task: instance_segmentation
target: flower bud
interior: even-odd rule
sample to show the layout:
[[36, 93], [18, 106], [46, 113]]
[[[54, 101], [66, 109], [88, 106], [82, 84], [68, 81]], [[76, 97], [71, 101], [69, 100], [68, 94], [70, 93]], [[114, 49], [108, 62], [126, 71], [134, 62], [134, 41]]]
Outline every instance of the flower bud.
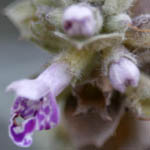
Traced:
[[145, 14], [143, 15], [138, 16], [134, 18], [133, 19], [133, 25], [137, 27], [137, 28], [144, 29], [149, 29], [150, 27], [150, 14]]
[[109, 78], [112, 85], [114, 89], [115, 89], [121, 92], [122, 93], [124, 93], [127, 87], [129, 86], [136, 87], [138, 85], [140, 74], [139, 70], [135, 64], [131, 61], [128, 59], [124, 57], [122, 57], [118, 62], [114, 63], [113, 62], [110, 66], [109, 73]]
[[131, 18], [126, 14], [123, 13], [118, 15], [108, 17], [106, 22], [105, 29], [110, 32], [115, 32], [119, 31], [120, 32], [125, 32], [123, 31], [127, 30], [129, 22], [131, 24], [132, 21]]
[[64, 12], [62, 24], [63, 24], [64, 31], [70, 36], [90, 36], [96, 33], [102, 26], [103, 20], [100, 14], [98, 15], [94, 13], [97, 13], [95, 9], [94, 11], [94, 8], [89, 6], [90, 5], [77, 4], [79, 5], [72, 5], [67, 8]]
[[150, 31], [150, 16], [149, 14], [146, 14], [138, 16], [134, 18], [133, 17], [132, 24], [130, 27], [130, 31], [129, 29], [126, 34], [126, 39], [125, 44], [129, 46], [131, 46], [137, 48], [150, 48], [150, 33], [149, 35]]

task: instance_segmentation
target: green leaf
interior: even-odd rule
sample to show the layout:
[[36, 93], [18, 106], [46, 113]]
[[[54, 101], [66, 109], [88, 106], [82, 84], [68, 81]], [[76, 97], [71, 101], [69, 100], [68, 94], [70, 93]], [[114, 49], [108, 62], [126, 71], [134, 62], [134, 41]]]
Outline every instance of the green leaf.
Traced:
[[68, 45], [68, 47], [73, 47], [79, 50], [84, 49], [89, 49], [99, 51], [108, 47], [111, 47], [116, 44], [120, 44], [122, 41], [124, 37], [124, 35], [120, 33], [104, 34], [98, 35], [92, 36], [94, 37], [80, 39], [80, 38], [77, 39], [69, 37], [66, 35], [60, 32], [55, 32], [54, 34], [63, 40], [64, 40], [64, 45], [66, 41], [66, 45]]
[[29, 27], [30, 21], [34, 19], [35, 19], [35, 18], [34, 14], [36, 9], [35, 8], [30, 0], [25, 0], [27, 1], [17, 1], [8, 6], [5, 10], [6, 17], [7, 15], [9, 19], [13, 22], [16, 27], [18, 27], [21, 33], [22, 37], [27, 38], [27, 40], [30, 36], [31, 38], [32, 33]]

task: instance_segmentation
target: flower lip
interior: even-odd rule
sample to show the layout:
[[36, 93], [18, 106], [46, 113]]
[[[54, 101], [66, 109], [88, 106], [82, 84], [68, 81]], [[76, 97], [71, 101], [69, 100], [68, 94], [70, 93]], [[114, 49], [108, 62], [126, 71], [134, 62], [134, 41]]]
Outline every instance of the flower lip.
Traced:
[[[9, 135], [13, 142], [17, 145], [23, 147], [29, 147], [32, 143], [32, 135], [34, 131], [39, 130], [46, 130], [50, 129], [54, 127], [58, 124], [60, 119], [59, 118], [60, 114], [59, 113], [59, 109], [54, 96], [50, 93], [38, 101], [33, 101], [25, 98], [19, 97], [16, 99], [14, 104], [12, 108], [12, 116], [10, 120], [9, 131]], [[23, 120], [21, 123], [17, 123], [16, 121], [20, 116]]]

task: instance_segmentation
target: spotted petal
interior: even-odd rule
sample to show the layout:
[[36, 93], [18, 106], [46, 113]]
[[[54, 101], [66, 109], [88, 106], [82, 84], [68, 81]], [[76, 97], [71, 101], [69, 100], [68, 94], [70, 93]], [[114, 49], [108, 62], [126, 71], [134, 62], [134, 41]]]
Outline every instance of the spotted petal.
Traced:
[[[37, 101], [33, 101], [22, 97], [17, 97], [14, 104], [12, 108], [12, 116], [10, 121], [9, 130], [9, 135], [10, 137], [16, 145], [23, 147], [29, 147], [32, 143], [32, 135], [34, 131], [39, 130], [47, 130], [52, 128], [56, 126], [59, 122], [59, 110], [54, 96], [50, 93], [49, 94], [44, 97], [43, 97]], [[20, 123], [18, 123], [18, 119], [20, 118], [24, 120]]]

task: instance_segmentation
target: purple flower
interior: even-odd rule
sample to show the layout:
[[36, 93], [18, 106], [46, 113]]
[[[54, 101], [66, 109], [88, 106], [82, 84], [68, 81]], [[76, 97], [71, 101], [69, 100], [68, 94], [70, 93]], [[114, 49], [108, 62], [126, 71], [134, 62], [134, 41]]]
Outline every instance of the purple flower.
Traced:
[[133, 62], [126, 58], [122, 57], [118, 62], [114, 63], [113, 62], [110, 66], [109, 73], [109, 78], [111, 83], [113, 87], [113, 88], [121, 92], [122, 93], [124, 93], [126, 89], [126, 87], [130, 86], [135, 87], [138, 85], [140, 74], [139, 70], [135, 64]]
[[90, 36], [94, 34], [96, 30], [96, 21], [94, 17], [94, 15], [91, 8], [87, 6], [83, 5], [71, 5], [65, 10], [63, 18], [63, 26], [66, 33], [70, 36]]
[[[17, 97], [12, 108], [12, 112], [10, 121], [9, 130], [9, 135], [15, 144], [19, 146], [25, 147], [29, 147], [32, 143], [32, 135], [34, 131], [39, 130], [46, 130], [50, 129], [54, 127], [58, 124], [59, 120], [59, 110], [55, 97], [61, 93], [64, 88], [68, 85], [72, 77], [68, 70], [68, 65], [64, 64], [54, 63], [56, 64], [53, 64], [36, 78], [37, 79], [32, 80], [26, 79], [14, 82], [10, 85], [8, 86], [7, 90], [9, 91], [11, 90], [16, 92], [17, 96]], [[22, 121], [20, 123], [19, 121], [21, 117]]]

